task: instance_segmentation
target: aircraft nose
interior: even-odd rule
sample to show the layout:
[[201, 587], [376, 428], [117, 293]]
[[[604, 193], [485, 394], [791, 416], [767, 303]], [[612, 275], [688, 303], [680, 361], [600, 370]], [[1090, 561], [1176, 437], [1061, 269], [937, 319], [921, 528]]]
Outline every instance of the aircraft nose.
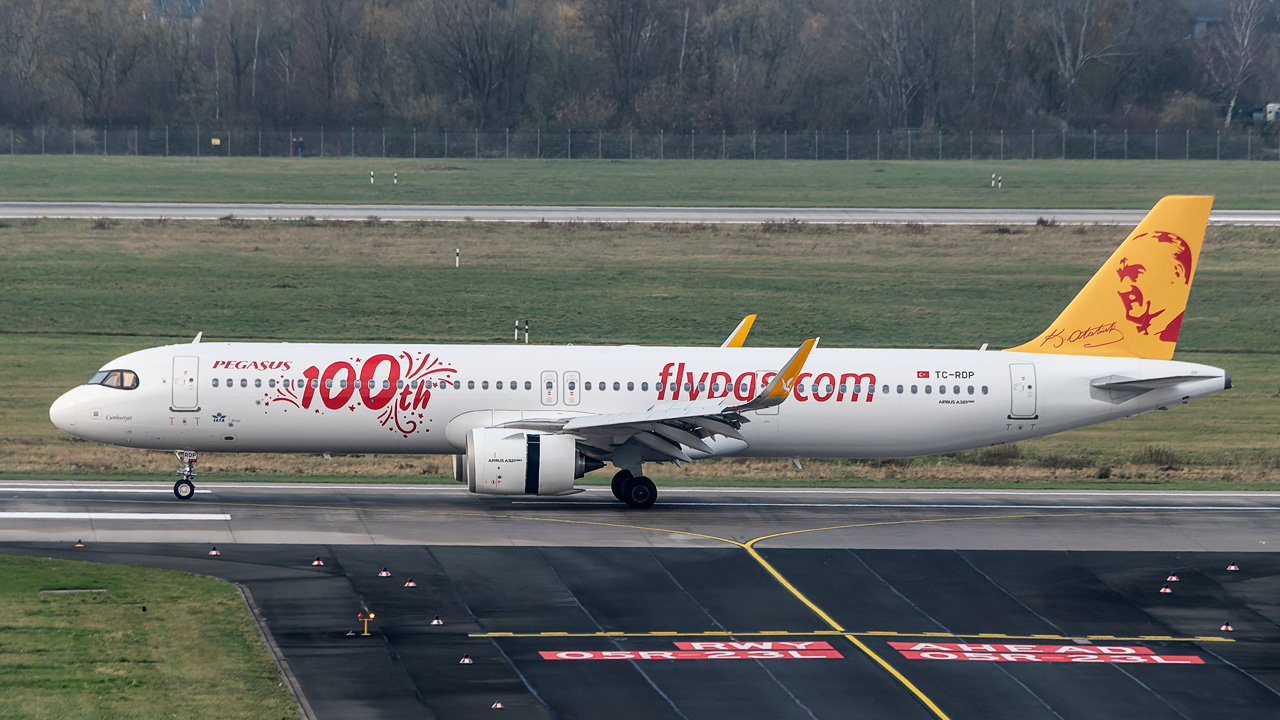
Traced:
[[78, 388], [62, 394], [49, 408], [49, 416], [52, 423], [62, 431], [75, 435], [76, 417], [75, 410], [80, 404], [76, 397]]

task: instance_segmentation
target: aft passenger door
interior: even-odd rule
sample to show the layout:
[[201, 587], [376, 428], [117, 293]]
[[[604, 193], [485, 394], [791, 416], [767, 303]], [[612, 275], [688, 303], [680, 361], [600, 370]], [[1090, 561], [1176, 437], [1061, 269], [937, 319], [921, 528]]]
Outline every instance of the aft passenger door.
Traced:
[[1037, 419], [1036, 382], [1035, 365], [1030, 363], [1016, 363], [1010, 365], [1011, 401], [1010, 419]]
[[171, 411], [199, 412], [198, 397], [198, 357], [192, 356], [174, 356], [172, 370]]

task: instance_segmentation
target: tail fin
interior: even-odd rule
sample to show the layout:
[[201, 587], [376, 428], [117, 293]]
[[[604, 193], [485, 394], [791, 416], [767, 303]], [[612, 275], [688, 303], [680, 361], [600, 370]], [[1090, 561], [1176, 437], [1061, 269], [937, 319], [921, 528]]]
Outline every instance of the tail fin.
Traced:
[[1038, 353], [1170, 359], [1173, 354], [1213, 199], [1209, 196], [1168, 196], [1161, 199], [1048, 329], [1035, 339], [1009, 351]]

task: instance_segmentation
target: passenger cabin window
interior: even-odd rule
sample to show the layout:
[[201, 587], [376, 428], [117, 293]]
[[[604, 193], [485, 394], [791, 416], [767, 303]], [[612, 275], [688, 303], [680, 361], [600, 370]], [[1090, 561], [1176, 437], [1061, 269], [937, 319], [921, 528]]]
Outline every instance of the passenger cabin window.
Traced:
[[634, 391], [635, 387], [634, 381], [633, 383], [629, 381], [627, 384], [627, 390], [630, 391]]
[[930, 385], [926, 385], [925, 388], [925, 394], [932, 394], [932, 386]]
[[470, 389], [475, 389], [475, 382], [473, 381], [468, 381], [467, 383], [467, 387], [470, 391]]
[[642, 382], [641, 387], [642, 391], [647, 391], [649, 390], [649, 386], [647, 382]]
[[621, 389], [620, 383], [615, 381], [614, 383], [613, 381], [613, 390], [618, 391]]
[[898, 385], [897, 384], [896, 389], [897, 394], [903, 394], [904, 390], [904, 389], [903, 385]]
[[[532, 385], [531, 381], [525, 381], [524, 385], [524, 389], [526, 390], [530, 390], [532, 389]], [[550, 383], [548, 383], [548, 386], [550, 386]]]
[[487, 381], [482, 381], [481, 386], [481, 388], [485, 390], [489, 389], [489, 382]]
[[984, 396], [988, 394], [988, 386], [982, 386], [981, 388], [981, 392]]
[[[592, 390], [592, 385], [591, 381], [586, 381], [584, 384], [584, 389], [588, 391]], [[572, 389], [572, 383], [570, 383], [570, 389]]]
[[216, 388], [217, 387], [219, 387], [219, 379], [217, 378], [213, 378], [212, 381], [212, 386]]
[[276, 380], [274, 379], [269, 379], [268, 382], [268, 387], [271, 388], [275, 388], [277, 384]]

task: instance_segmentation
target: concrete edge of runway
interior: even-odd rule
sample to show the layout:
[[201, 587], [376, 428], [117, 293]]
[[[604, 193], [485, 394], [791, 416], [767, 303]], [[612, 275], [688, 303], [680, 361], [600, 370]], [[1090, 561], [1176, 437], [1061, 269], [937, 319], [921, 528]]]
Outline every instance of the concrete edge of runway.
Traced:
[[287, 658], [279, 646], [269, 628], [265, 617], [253, 598], [251, 590], [243, 583], [227, 581], [237, 590], [258, 632], [260, 639], [270, 654], [284, 684], [298, 709], [303, 720], [318, 720]]
[[[1134, 225], [1149, 209], [1102, 209], [1024, 208], [1019, 209], [927, 208], [667, 207], [637, 206], [376, 205], [117, 202], [34, 202], [0, 201], [0, 217], [65, 219], [106, 217], [121, 220], [160, 219], [214, 220], [230, 216], [246, 220], [297, 220], [307, 218], [329, 221], [367, 221], [371, 216], [387, 222], [587, 222], [751, 224], [792, 220], [817, 224], [1034, 225], [1045, 223], [1072, 225]], [[1280, 226], [1280, 210], [1218, 210], [1210, 214], [1210, 225]]]

